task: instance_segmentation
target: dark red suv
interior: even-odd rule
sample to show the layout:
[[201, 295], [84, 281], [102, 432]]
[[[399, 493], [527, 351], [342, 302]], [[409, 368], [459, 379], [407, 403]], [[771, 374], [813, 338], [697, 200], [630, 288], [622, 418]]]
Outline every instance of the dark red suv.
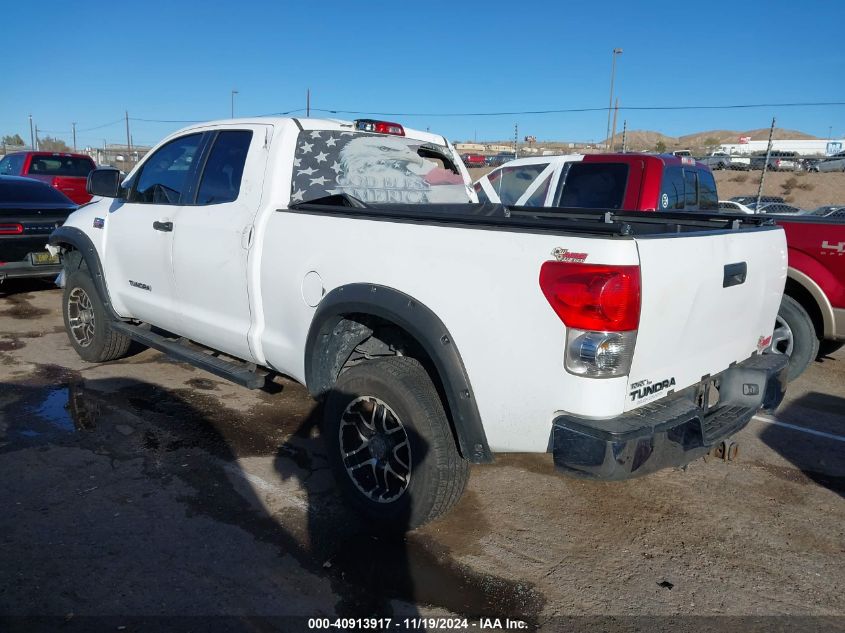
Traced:
[[82, 154], [36, 151], [22, 151], [8, 154], [0, 162], [0, 175], [22, 176], [42, 181], [60, 191], [77, 204], [87, 203], [92, 197], [86, 192], [87, 175], [97, 166], [89, 156]]

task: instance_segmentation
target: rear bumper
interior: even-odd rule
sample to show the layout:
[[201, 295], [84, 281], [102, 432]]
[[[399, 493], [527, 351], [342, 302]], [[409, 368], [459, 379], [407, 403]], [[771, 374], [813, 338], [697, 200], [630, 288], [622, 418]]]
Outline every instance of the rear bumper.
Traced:
[[[772, 411], [780, 404], [785, 391], [788, 360], [783, 354], [756, 355], [701, 383], [608, 420], [591, 420], [562, 415], [554, 419], [551, 441], [555, 465], [563, 472], [578, 477], [607, 480], [621, 480], [643, 475], [671, 466], [682, 466], [706, 454], [712, 446], [742, 429], [760, 409]], [[696, 402], [708, 401], [707, 389], [718, 389], [719, 401], [709, 409], [700, 408]]]
[[34, 265], [27, 261], [11, 262], [0, 265], [0, 281], [7, 279], [49, 277], [56, 277], [62, 270], [62, 264], [54, 265]]

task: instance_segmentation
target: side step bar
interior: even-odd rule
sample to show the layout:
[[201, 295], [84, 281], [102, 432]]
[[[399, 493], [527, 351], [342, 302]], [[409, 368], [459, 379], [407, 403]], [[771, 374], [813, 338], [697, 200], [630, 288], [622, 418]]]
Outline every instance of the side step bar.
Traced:
[[178, 360], [186, 362], [208, 372], [248, 388], [257, 389], [264, 386], [268, 372], [263, 369], [257, 368], [255, 364], [238, 361], [229, 361], [212, 355], [187, 344], [183, 339], [171, 339], [152, 332], [149, 326], [139, 326], [120, 321], [110, 323], [113, 329], [129, 337], [142, 345], [156, 349]]

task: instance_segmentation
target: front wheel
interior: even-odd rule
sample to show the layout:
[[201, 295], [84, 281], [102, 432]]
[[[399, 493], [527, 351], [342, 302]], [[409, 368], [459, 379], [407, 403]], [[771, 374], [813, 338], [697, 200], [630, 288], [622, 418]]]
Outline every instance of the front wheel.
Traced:
[[68, 337], [77, 354], [83, 359], [90, 362], [103, 362], [112, 360], [125, 356], [132, 341], [128, 337], [112, 330], [110, 326], [110, 319], [93, 282], [84, 268], [70, 274], [65, 282], [62, 305], [62, 309], [65, 326]]
[[321, 433], [326, 444], [335, 477], [349, 503], [377, 530], [394, 532], [411, 530], [430, 521], [447, 512], [461, 497], [469, 475], [468, 463], [459, 453], [439, 395], [427, 373], [420, 363], [407, 357], [392, 357], [364, 362], [342, 373], [326, 399]]
[[812, 320], [804, 308], [797, 301], [784, 294], [777, 317], [770, 350], [774, 353], [781, 353], [789, 356], [789, 365], [787, 379], [791, 382], [803, 373], [811, 361], [815, 359], [818, 353], [819, 343]]

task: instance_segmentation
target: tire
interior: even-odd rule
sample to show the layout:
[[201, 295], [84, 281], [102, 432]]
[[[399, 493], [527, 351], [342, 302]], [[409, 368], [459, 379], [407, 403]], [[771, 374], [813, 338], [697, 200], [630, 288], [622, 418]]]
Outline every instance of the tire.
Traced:
[[62, 302], [62, 310], [66, 332], [73, 348], [82, 359], [91, 362], [103, 362], [117, 359], [125, 355], [129, 348], [131, 341], [128, 337], [112, 330], [110, 326], [110, 317], [107, 313], [93, 282], [85, 269], [80, 269], [70, 274], [66, 280]]
[[435, 519], [449, 510], [461, 497], [469, 476], [468, 462], [460, 455], [439, 395], [427, 373], [419, 362], [407, 357], [391, 357], [363, 362], [342, 373], [326, 400], [321, 430], [335, 477], [347, 501], [376, 531], [401, 532], [411, 530]]
[[787, 378], [790, 382], [799, 377], [817, 356], [819, 348], [819, 341], [813, 323], [805, 309], [797, 301], [784, 294], [776, 321], [771, 348], [772, 353], [781, 353], [789, 355], [789, 365]]

